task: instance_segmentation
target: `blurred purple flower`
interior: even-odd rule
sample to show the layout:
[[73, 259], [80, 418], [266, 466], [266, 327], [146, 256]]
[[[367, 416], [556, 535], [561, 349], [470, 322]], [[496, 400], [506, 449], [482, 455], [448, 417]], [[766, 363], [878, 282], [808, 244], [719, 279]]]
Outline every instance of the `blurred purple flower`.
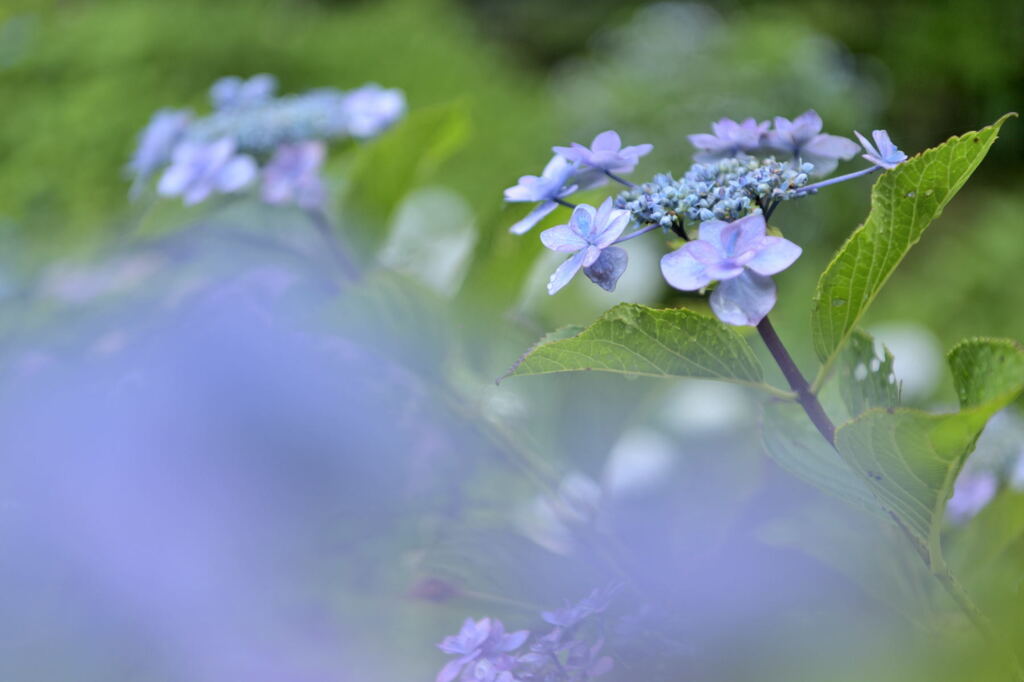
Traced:
[[406, 113], [406, 101], [404, 93], [399, 89], [386, 89], [375, 83], [370, 83], [345, 94], [342, 105], [349, 134], [357, 138], [368, 138], [378, 135], [397, 121]]
[[228, 193], [238, 191], [252, 182], [257, 174], [256, 162], [250, 156], [235, 154], [236, 144], [231, 138], [224, 138], [211, 143], [201, 143], [186, 141], [179, 143], [173, 151], [172, 162], [159, 181], [158, 192], [163, 196], [182, 196], [186, 206], [199, 203], [215, 192]]
[[768, 121], [758, 123], [754, 118], [749, 118], [740, 123], [726, 117], [712, 124], [713, 135], [704, 133], [689, 135], [688, 139], [699, 151], [694, 157], [698, 162], [707, 162], [751, 152], [759, 148], [770, 126]]
[[799, 246], [781, 237], [766, 235], [766, 225], [763, 217], [759, 212], [732, 222], [710, 221], [700, 224], [700, 239], [689, 242], [661, 259], [661, 271], [670, 285], [680, 290], [691, 291], [702, 289], [714, 281], [720, 282], [710, 297], [710, 305], [716, 316], [724, 322], [737, 326], [758, 324], [776, 303], [776, 288], [770, 276], [789, 267], [803, 252]]
[[953, 494], [947, 503], [946, 512], [950, 521], [954, 523], [961, 523], [967, 521], [983, 509], [995, 497], [998, 487], [998, 477], [994, 473], [987, 471], [963, 472], [956, 480]]
[[242, 108], [260, 104], [269, 100], [274, 96], [278, 85], [277, 80], [273, 75], [264, 73], [255, 75], [248, 79], [231, 76], [224, 77], [216, 81], [211, 87], [209, 93], [213, 107], [218, 110], [228, 110]]
[[858, 144], [847, 138], [821, 133], [823, 122], [819, 115], [812, 109], [800, 115], [791, 121], [783, 117], [775, 117], [773, 130], [767, 133], [766, 144], [770, 147], [790, 154], [795, 157], [814, 165], [813, 175], [821, 176], [826, 175], [834, 170], [840, 159], [849, 161], [859, 150]]
[[623, 147], [621, 139], [617, 132], [610, 130], [598, 134], [594, 139], [590, 148], [574, 142], [570, 147], [557, 146], [552, 148], [554, 152], [571, 161], [605, 171], [613, 173], [627, 173], [633, 171], [639, 162], [639, 158], [649, 153], [654, 147], [650, 144], [645, 144]]
[[884, 130], [874, 130], [872, 134], [875, 145], [871, 144], [866, 138], [857, 131], [855, 133], [862, 147], [867, 153], [863, 155], [865, 159], [876, 165], [886, 169], [891, 169], [903, 162], [908, 158], [906, 154], [900, 150], [892, 143], [888, 133]]
[[479, 659], [491, 659], [491, 667], [497, 670], [493, 679], [498, 679], [497, 673], [509, 666], [509, 659], [506, 655], [522, 646], [528, 637], [530, 632], [523, 630], [507, 634], [500, 620], [485, 618], [478, 621], [467, 619], [457, 635], [446, 637], [438, 646], [444, 653], [457, 656], [443, 667], [436, 677], [436, 682], [450, 682], [456, 679], [467, 665]]
[[262, 196], [266, 203], [275, 205], [291, 203], [305, 209], [311, 209], [322, 205], [325, 197], [324, 186], [319, 174], [326, 152], [325, 144], [320, 141], [306, 141], [301, 143], [280, 145], [263, 169]]
[[587, 276], [607, 290], [614, 290], [615, 283], [624, 270], [628, 259], [624, 250], [611, 246], [622, 233], [631, 219], [631, 213], [626, 210], [613, 208], [612, 200], [609, 196], [598, 209], [582, 204], [575, 208], [568, 224], [556, 226], [541, 233], [541, 240], [548, 249], [574, 254], [559, 266], [549, 280], [548, 287], [549, 294], [554, 294], [566, 285], [581, 268], [587, 268]]
[[596, 588], [586, 597], [574, 605], [568, 605], [554, 611], [546, 611], [541, 614], [543, 620], [550, 624], [567, 629], [571, 628], [589, 617], [603, 612], [607, 609], [616, 593], [622, 588], [621, 584], [615, 583], [604, 588]]
[[168, 161], [174, 148], [184, 133], [192, 117], [192, 112], [184, 110], [163, 109], [156, 112], [151, 118], [145, 129], [140, 133], [136, 150], [128, 166], [129, 171], [134, 177], [131, 193], [136, 196], [147, 178], [158, 168]]

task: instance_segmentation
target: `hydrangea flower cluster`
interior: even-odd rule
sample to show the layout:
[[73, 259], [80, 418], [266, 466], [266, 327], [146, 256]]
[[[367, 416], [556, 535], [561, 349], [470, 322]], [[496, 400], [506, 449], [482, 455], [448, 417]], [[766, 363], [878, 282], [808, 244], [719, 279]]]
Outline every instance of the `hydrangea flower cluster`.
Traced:
[[[722, 321], [735, 325], [757, 325], [776, 304], [776, 291], [771, 276], [789, 267], [802, 253], [797, 244], [767, 233], [767, 221], [782, 201], [810, 196], [824, 187], [898, 165], [908, 157], [892, 143], [886, 131], [873, 131], [873, 144], [857, 132], [860, 146], [849, 138], [823, 133], [823, 123], [817, 112], [810, 110], [791, 120], [783, 117], [761, 122], [751, 117], [741, 122], [724, 118], [712, 124], [712, 132], [690, 135], [695, 162], [678, 180], [671, 173], [660, 173], [638, 186], [620, 176], [634, 171], [641, 157], [653, 150], [650, 144], [625, 146], [616, 132], [607, 130], [595, 137], [590, 147], [577, 143], [552, 148], [555, 154], [540, 176], [522, 176], [518, 184], [505, 190], [505, 201], [537, 204], [511, 231], [522, 235], [561, 205], [574, 210], [568, 223], [542, 232], [541, 240], [550, 250], [572, 254], [556, 269], [547, 286], [551, 295], [560, 290], [580, 271], [609, 292], [629, 265], [627, 251], [615, 245], [659, 228], [690, 243], [663, 257], [661, 271], [670, 285], [684, 291], [711, 291], [711, 308]], [[573, 204], [567, 199], [576, 192], [596, 188], [612, 180], [627, 187], [600, 207]], [[871, 166], [854, 172], [808, 184], [811, 177], [829, 175], [841, 161], [852, 159], [862, 147]], [[700, 230], [687, 229], [696, 222]]]
[[179, 196], [189, 205], [203, 201], [212, 194], [238, 192], [260, 180], [262, 200], [271, 204], [293, 204], [309, 210], [321, 206], [326, 195], [319, 174], [326, 153], [326, 142], [346, 138], [364, 139], [380, 134], [404, 115], [406, 106], [403, 92], [371, 84], [346, 92], [328, 87], [301, 94], [276, 96], [277, 80], [269, 74], [258, 74], [246, 80], [233, 76], [220, 79], [209, 89], [213, 112], [201, 118], [186, 110], [161, 110], [156, 113], [142, 133], [128, 169], [133, 178], [132, 194], [137, 195], [148, 179], [165, 168], [156, 188], [161, 196]]
[[437, 675], [436, 682], [584, 682], [595, 679], [613, 668], [612, 658], [601, 654], [604, 643], [592, 618], [606, 610], [620, 586], [612, 585], [603, 589], [597, 589], [578, 603], [541, 614], [542, 619], [553, 628], [544, 634], [531, 637], [531, 632], [524, 630], [508, 633], [501, 622], [492, 618], [466, 619], [458, 634], [447, 637], [437, 646], [445, 653], [456, 657], [448, 662]]

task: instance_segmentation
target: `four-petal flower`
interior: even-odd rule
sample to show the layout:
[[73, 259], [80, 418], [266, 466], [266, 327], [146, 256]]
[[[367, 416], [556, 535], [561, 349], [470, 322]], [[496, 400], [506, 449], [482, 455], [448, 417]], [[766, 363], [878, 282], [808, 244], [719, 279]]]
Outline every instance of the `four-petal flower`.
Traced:
[[579, 184], [570, 184], [577, 174], [578, 166], [560, 155], [555, 155], [545, 167], [540, 176], [527, 175], [520, 177], [517, 185], [507, 188], [504, 192], [505, 202], [540, 202], [532, 211], [510, 228], [510, 232], [520, 235], [530, 230], [541, 220], [557, 208], [558, 201], [579, 189]]
[[848, 160], [854, 156], [859, 149], [858, 145], [850, 139], [839, 136], [821, 133], [823, 122], [819, 115], [812, 109], [798, 116], [791, 121], [783, 117], [775, 117], [773, 130], [767, 133], [766, 142], [769, 147], [791, 154], [795, 157], [814, 165], [813, 175], [821, 176], [832, 172], [840, 160]]
[[594, 281], [610, 292], [627, 265], [628, 257], [623, 249], [612, 246], [630, 222], [631, 214], [628, 210], [613, 208], [612, 199], [608, 197], [598, 209], [583, 203], [574, 209], [568, 224], [556, 226], [541, 233], [541, 240], [547, 248], [557, 251], [574, 254], [559, 266], [549, 280], [548, 287], [549, 294], [554, 294], [566, 285], [581, 268]]
[[861, 145], [867, 153], [863, 155], [863, 158], [885, 169], [891, 169], [904, 161], [908, 158], [906, 154], [900, 150], [892, 143], [886, 130], [874, 130], [872, 134], [875, 145], [871, 144], [866, 138], [857, 131], [855, 133], [859, 140]]
[[762, 214], [753, 214], [734, 222], [710, 221], [700, 224], [700, 239], [689, 242], [661, 258], [661, 271], [670, 285], [684, 291], [700, 290], [717, 280], [719, 284], [710, 296], [710, 306], [719, 319], [731, 325], [757, 325], [773, 307], [776, 301], [776, 288], [770, 276], [789, 267], [803, 252], [799, 246], [781, 237], [766, 235], [766, 225]]
[[639, 158], [649, 153], [654, 147], [650, 144], [645, 144], [623, 147], [619, 134], [612, 129], [598, 134], [594, 139], [590, 148], [574, 142], [568, 147], [557, 146], [552, 148], [554, 152], [571, 161], [604, 171], [612, 173], [627, 173], [633, 171], [639, 162]]

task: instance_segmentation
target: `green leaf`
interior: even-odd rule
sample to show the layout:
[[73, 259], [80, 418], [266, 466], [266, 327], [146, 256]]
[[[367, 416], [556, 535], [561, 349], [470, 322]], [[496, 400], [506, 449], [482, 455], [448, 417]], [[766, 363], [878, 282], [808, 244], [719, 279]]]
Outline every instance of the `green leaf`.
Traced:
[[838, 376], [840, 393], [851, 417], [855, 417], [872, 408], [896, 408], [900, 401], [900, 389], [893, 372], [893, 355], [882, 344], [877, 344], [871, 336], [860, 330], [855, 330], [851, 335], [849, 344], [844, 348], [840, 357]]
[[1024, 387], [1024, 350], [1010, 340], [973, 339], [960, 343], [948, 355], [964, 409], [954, 414], [935, 415], [908, 409], [890, 411], [875, 409], [840, 427], [836, 433], [836, 446], [853, 469], [863, 476], [881, 504], [910, 537], [934, 570], [942, 565], [940, 534], [946, 506], [957, 475], [989, 418], [1015, 398]]
[[829, 370], [843, 344], [885, 283], [909, 250], [976, 169], [997, 137], [999, 129], [1011, 114], [1007, 114], [991, 126], [950, 140], [915, 157], [884, 173], [875, 184], [871, 193], [871, 209], [865, 222], [847, 240], [819, 279], [812, 312], [812, 328], [815, 350], [823, 363], [822, 376]]
[[790, 402], [770, 401], [764, 405], [762, 437], [765, 450], [776, 463], [797, 477], [859, 508], [874, 514], [885, 516], [883, 511], [867, 483], [840, 457], [839, 453], [824, 440], [798, 404]]
[[418, 184], [422, 182], [458, 149], [468, 137], [468, 115], [460, 102], [453, 105], [436, 106], [413, 112], [393, 129], [358, 150], [351, 169], [351, 178], [342, 201], [346, 232], [365, 250], [378, 246], [386, 235], [387, 221], [402, 199]]
[[956, 531], [950, 539], [949, 563], [958, 575], [969, 581], [984, 573], [993, 564], [999, 561], [1008, 550], [1024, 538], [1024, 493], [1009, 490], [1005, 490], [964, 526]]
[[715, 379], [762, 387], [763, 369], [743, 337], [734, 329], [713, 318], [684, 309], [654, 309], [634, 304], [620, 304], [608, 311], [590, 326], [574, 336], [542, 341], [529, 351], [510, 372], [508, 376], [518, 376], [593, 370], [633, 375], [661, 377], [693, 377]]

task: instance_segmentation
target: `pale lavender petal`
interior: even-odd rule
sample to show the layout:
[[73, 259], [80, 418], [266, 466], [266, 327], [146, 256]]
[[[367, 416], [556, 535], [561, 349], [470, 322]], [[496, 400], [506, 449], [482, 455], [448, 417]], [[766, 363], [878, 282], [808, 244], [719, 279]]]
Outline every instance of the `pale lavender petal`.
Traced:
[[548, 248], [554, 251], [563, 252], [576, 252], [583, 248], [588, 246], [588, 242], [567, 225], [559, 225], [543, 231], [540, 236], [542, 243]]
[[653, 144], [647, 143], [643, 144], [628, 146], [624, 148], [620, 151], [620, 155], [630, 157], [638, 158], [647, 154], [653, 150]]
[[744, 272], [744, 266], [736, 263], [730, 260], [726, 260], [720, 262], [708, 265], [706, 269], [707, 276], [714, 280], [718, 280], [723, 281], [732, 279], [740, 275]]
[[553, 201], [546, 201], [539, 204], [534, 208], [522, 219], [513, 225], [510, 229], [511, 233], [519, 235], [525, 234], [544, 218], [555, 210], [559, 205]]
[[592, 281], [607, 291], [614, 291], [618, 280], [628, 266], [628, 255], [625, 249], [613, 246], [602, 250], [597, 260], [590, 266], [584, 268], [584, 274]]
[[853, 157], [859, 150], [859, 146], [850, 139], [836, 135], [822, 134], [816, 136], [805, 145], [803, 149], [805, 153], [821, 157], [847, 160]]
[[201, 183], [194, 183], [185, 190], [182, 197], [184, 205], [193, 205], [201, 202], [207, 198], [212, 192], [212, 186], [208, 183], [205, 182]]
[[719, 138], [712, 134], [700, 133], [698, 134], [692, 134], [687, 136], [693, 146], [699, 149], [715, 149], [719, 144]]
[[584, 255], [582, 263], [582, 267], [588, 267], [595, 263], [603, 250], [593, 245], [588, 245], [584, 251]]
[[717, 248], [707, 241], [701, 240], [695, 240], [687, 243], [684, 247], [696, 261], [705, 265], [710, 265], [718, 263], [722, 260], [722, 255]]
[[796, 117], [792, 122], [792, 127], [790, 133], [794, 142], [801, 145], [816, 136], [822, 130], [823, 124], [821, 117], [815, 110], [811, 109]]
[[792, 242], [781, 237], [773, 236], [768, 236], [763, 239], [763, 244], [753, 259], [747, 262], [746, 266], [758, 274], [767, 276], [775, 274], [784, 270], [794, 263], [802, 253], [802, 248]]
[[600, 151], [617, 151], [621, 149], [621, 139], [618, 133], [613, 130], [609, 130], [601, 133], [596, 136], [593, 141], [591, 147], [595, 152]]
[[523, 645], [530, 634], [528, 630], [520, 630], [506, 635], [497, 648], [502, 652], [508, 652], [513, 651]]
[[229, 193], [237, 191], [248, 185], [257, 177], [257, 165], [253, 158], [247, 155], [239, 155], [229, 160], [226, 164], [217, 174], [216, 185], [218, 190]]
[[661, 258], [660, 265], [662, 273], [667, 282], [674, 288], [685, 291], [695, 291], [707, 286], [713, 280], [707, 274], [705, 265], [695, 259], [688, 248], [697, 242], [689, 242], [675, 251], [665, 255]]
[[868, 153], [865, 156], [866, 159], [868, 154], [875, 157], [879, 156], [878, 152], [870, 142], [861, 134], [855, 130], [854, 132], [859, 141], [861, 146]]
[[727, 227], [729, 223], [718, 220], [710, 220], [701, 223], [699, 229], [699, 239], [710, 243], [717, 246], [721, 244], [721, 234], [723, 229]]
[[175, 164], [170, 166], [165, 170], [160, 179], [157, 186], [158, 193], [163, 196], [174, 196], [183, 193], [188, 184], [191, 182], [193, 175], [189, 168], [182, 164]]
[[[623, 209], [611, 209], [604, 225], [600, 227], [600, 231], [594, 240], [595, 245], [602, 249], [608, 247], [618, 239], [622, 234], [631, 221], [632, 215], [630, 211]], [[606, 202], [611, 203], [609, 198]]]
[[580, 269], [582, 266], [584, 258], [587, 254], [587, 250], [580, 250], [560, 265], [555, 271], [550, 278], [547, 286], [549, 295], [555, 294], [567, 284]]
[[460, 658], [448, 662], [437, 675], [435, 682], [451, 682], [456, 679], [467, 662]]
[[721, 282], [710, 297], [710, 305], [716, 316], [724, 322], [738, 326], [755, 326], [770, 312], [776, 301], [776, 288], [770, 277], [765, 277], [748, 271], [734, 278]]
[[[739, 255], [760, 245], [766, 235], [766, 226], [763, 214], [756, 213], [744, 217], [732, 223], [736, 231], [736, 240], [730, 251], [730, 255]], [[723, 232], [722, 239], [726, 238]]]
[[595, 229], [596, 209], [589, 205], [585, 204], [580, 204], [574, 208], [568, 225], [581, 237], [589, 241]]

